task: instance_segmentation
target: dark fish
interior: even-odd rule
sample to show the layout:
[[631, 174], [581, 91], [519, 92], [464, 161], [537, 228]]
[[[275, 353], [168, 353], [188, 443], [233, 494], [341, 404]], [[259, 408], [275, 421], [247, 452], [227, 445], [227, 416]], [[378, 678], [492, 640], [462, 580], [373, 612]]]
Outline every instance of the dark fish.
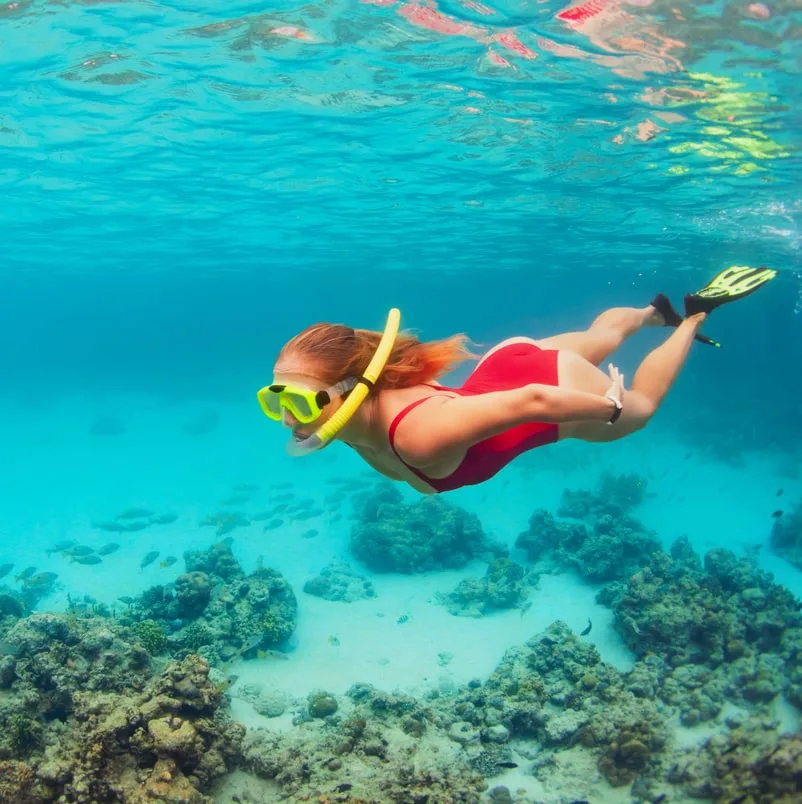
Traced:
[[154, 512], [142, 507], [132, 507], [134, 508], [127, 509], [117, 515], [116, 519], [134, 519], [145, 518], [154, 516]]
[[302, 538], [312, 538], [316, 537], [320, 532], [316, 529], [313, 528], [306, 531], [302, 534]]
[[274, 489], [286, 489], [292, 487], [292, 483], [288, 482], [276, 482], [269, 484], [269, 488]]
[[93, 526], [96, 528], [111, 532], [125, 532], [127, 529], [126, 525], [116, 522], [105, 522], [103, 523], [95, 523]]
[[591, 632], [592, 628], [592, 622], [589, 617], [588, 622], [588, 624], [585, 629], [580, 632], [580, 635], [583, 636], [587, 635]]
[[338, 513], [330, 517], [329, 522], [331, 523], [335, 523], [341, 520], [342, 518], [342, 513]]
[[95, 552], [94, 548], [84, 545], [77, 545], [64, 551], [63, 555], [69, 557], [86, 556]]
[[349, 783], [343, 783], [338, 785], [335, 789], [337, 792], [341, 793], [349, 791], [353, 788], [353, 785]]
[[4, 641], [0, 641], [0, 656], [18, 656], [21, 652], [20, 648], [8, 642]]
[[83, 603], [84, 602], [88, 604], [93, 605], [97, 604], [97, 600], [93, 597], [89, 595], [84, 595], [83, 599]]
[[61, 552], [68, 549], [76, 544], [76, 541], [72, 540], [65, 540], [57, 543], [47, 550], [45, 551], [48, 556], [54, 553]]
[[783, 515], [783, 511], [781, 510], [777, 510], [772, 513], [772, 518], [779, 518]]
[[173, 556], [169, 556], [159, 564], [159, 568], [167, 568], [173, 565], [177, 562], [177, 558]]
[[73, 557], [73, 562], [78, 563], [84, 565], [96, 565], [102, 563], [102, 558], [97, 555], [87, 555], [83, 556], [77, 556]]
[[124, 526], [124, 531], [129, 532], [133, 532], [142, 530], [148, 527], [151, 524], [149, 520], [148, 522], [133, 522]]
[[397, 620], [397, 624], [402, 624], [406, 623], [409, 619], [409, 615], [405, 614], [400, 616]]
[[259, 491], [260, 489], [259, 485], [250, 483], [240, 483], [242, 484], [237, 484], [232, 488], [236, 492], [246, 492], [250, 493]]
[[743, 804], [744, 800], [745, 802], [749, 794], [744, 794], [738, 797], [736, 798], [729, 801], [728, 804]]
[[552, 646], [558, 643], [557, 642], [557, 641], [549, 637], [543, 637], [540, 641], [541, 644], [548, 646]]
[[140, 568], [144, 569], [146, 567], [153, 563], [159, 555], [159, 551], [151, 551], [144, 557], [140, 564]]
[[276, 503], [288, 503], [293, 500], [295, 496], [294, 493], [288, 492], [290, 493], [284, 493], [276, 496], [271, 500]]
[[108, 543], [100, 547], [97, 551], [96, 551], [98, 555], [103, 556], [109, 555], [119, 549], [120, 545], [116, 543]]
[[150, 524], [160, 524], [158, 525], [170, 524], [178, 520], [178, 515], [171, 513], [166, 514], [154, 515], [149, 520]]
[[14, 564], [12, 563], [7, 563], [0, 566], [0, 578], [5, 577], [13, 568]]
[[510, 769], [519, 767], [517, 763], [510, 761], [501, 761], [496, 763], [496, 767], [506, 768]]
[[269, 521], [264, 527], [265, 531], [273, 530], [280, 527], [284, 524], [283, 520], [279, 518]]
[[135, 603], [135, 599], [129, 596], [123, 596], [118, 598], [119, 601], [122, 602], [127, 605], [132, 605]]
[[652, 804], [662, 804], [667, 798], [667, 794], [665, 793], [661, 793], [663, 794], [660, 794], [652, 800]]
[[57, 573], [49, 572], [43, 572], [34, 575], [24, 580], [23, 582], [26, 587], [40, 587], [47, 586], [53, 583], [58, 577]]
[[588, 800], [582, 799], [580, 800], [573, 800], [568, 804], [589, 804]]
[[18, 575], [15, 579], [18, 582], [23, 581], [33, 576], [36, 572], [36, 567], [32, 566], [29, 566]]
[[778, 490], [776, 494], [776, 497], [778, 497], [782, 496], [784, 490], [782, 488]]
[[239, 495], [235, 495], [222, 500], [220, 504], [224, 506], [229, 506], [242, 505], [248, 502], [250, 496], [241, 494]]

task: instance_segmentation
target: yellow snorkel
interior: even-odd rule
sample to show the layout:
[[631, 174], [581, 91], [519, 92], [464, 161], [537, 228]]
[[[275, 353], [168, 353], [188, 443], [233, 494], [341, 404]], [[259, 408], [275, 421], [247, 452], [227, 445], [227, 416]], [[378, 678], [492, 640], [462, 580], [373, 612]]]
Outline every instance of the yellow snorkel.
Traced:
[[369, 364], [340, 408], [325, 424], [305, 439], [299, 440], [291, 439], [287, 447], [288, 453], [294, 456], [302, 456], [318, 450], [329, 444], [353, 416], [371, 390], [383, 370], [392, 350], [398, 333], [400, 322], [400, 312], [396, 307], [390, 310], [381, 340]]

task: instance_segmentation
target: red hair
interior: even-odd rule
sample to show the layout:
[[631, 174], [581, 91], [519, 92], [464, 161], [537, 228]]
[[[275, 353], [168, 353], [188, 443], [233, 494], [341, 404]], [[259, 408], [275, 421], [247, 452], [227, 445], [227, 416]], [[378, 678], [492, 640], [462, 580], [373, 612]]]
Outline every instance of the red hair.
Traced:
[[[298, 355], [315, 364], [317, 378], [332, 384], [350, 376], [360, 376], [365, 370], [378, 346], [383, 333], [327, 323], [320, 323], [308, 327], [289, 341], [281, 350], [278, 360], [289, 355]], [[376, 383], [377, 390], [405, 388], [432, 381], [447, 373], [459, 363], [477, 357], [467, 349], [468, 338], [461, 334], [437, 341], [423, 342], [409, 333], [399, 333], [385, 366]]]

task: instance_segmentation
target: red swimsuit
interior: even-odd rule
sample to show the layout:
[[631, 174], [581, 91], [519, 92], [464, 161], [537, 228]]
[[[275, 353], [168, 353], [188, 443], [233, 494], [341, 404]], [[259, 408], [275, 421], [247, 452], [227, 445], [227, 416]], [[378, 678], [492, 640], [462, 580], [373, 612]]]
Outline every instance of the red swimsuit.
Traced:
[[[470, 447], [458, 468], [448, 477], [437, 479], [428, 477], [419, 470], [405, 463], [394, 446], [395, 433], [404, 415], [434, 395], [416, 401], [399, 412], [391, 424], [388, 435], [390, 445], [397, 457], [416, 475], [439, 492], [450, 491], [464, 486], [479, 484], [492, 477], [519, 455], [533, 448], [558, 441], [558, 425], [550, 423], [528, 423], [516, 426]], [[428, 386], [467, 396], [517, 388], [530, 384], [558, 385], [558, 350], [541, 350], [531, 343], [515, 343], [501, 348], [481, 363], [468, 378], [461, 388], [446, 388], [442, 386]]]

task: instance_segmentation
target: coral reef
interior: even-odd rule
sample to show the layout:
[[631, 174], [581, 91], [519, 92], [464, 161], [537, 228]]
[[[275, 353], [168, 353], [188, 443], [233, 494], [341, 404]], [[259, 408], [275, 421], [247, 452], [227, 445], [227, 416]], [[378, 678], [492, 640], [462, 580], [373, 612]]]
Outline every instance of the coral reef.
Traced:
[[221, 541], [205, 551], [191, 551], [184, 554], [188, 571], [177, 578], [173, 587], [157, 586], [148, 589], [119, 614], [119, 621], [130, 625], [143, 646], [154, 656], [166, 650], [176, 659], [197, 652], [216, 666], [248, 652], [280, 646], [294, 631], [298, 603], [289, 584], [276, 570], [261, 567], [246, 575], [233, 555], [229, 544]]
[[527, 588], [536, 586], [539, 576], [507, 558], [500, 558], [490, 562], [484, 578], [472, 578], [461, 581], [451, 593], [436, 595], [437, 601], [448, 608], [449, 612], [456, 616], [479, 617], [496, 610], [520, 607], [526, 598]]
[[363, 576], [358, 574], [347, 562], [333, 562], [321, 570], [319, 575], [306, 581], [303, 588], [305, 593], [331, 601], [351, 603], [361, 599], [376, 597], [376, 593], [371, 582]]
[[410, 803], [444, 801], [479, 804], [481, 793], [487, 786], [479, 774], [471, 769], [460, 745], [447, 739], [442, 727], [426, 722], [426, 710], [413, 698], [388, 696], [366, 685], [356, 685], [334, 713], [330, 712], [325, 718], [307, 716], [300, 719], [292, 731], [283, 735], [261, 730], [250, 730], [244, 744], [244, 765], [253, 773], [276, 782], [284, 796], [293, 800], [388, 802]]
[[530, 560], [538, 562], [549, 561], [559, 568], [573, 570], [586, 579], [593, 582], [604, 582], [624, 578], [645, 564], [652, 553], [662, 549], [656, 534], [644, 528], [640, 522], [624, 514], [618, 515], [603, 513], [596, 517], [588, 528], [584, 523], [559, 523], [549, 511], [538, 510], [530, 517], [528, 530], [520, 534], [516, 541], [516, 547], [526, 550]]
[[688, 563], [662, 553], [654, 555], [648, 566], [630, 577], [625, 585], [613, 585], [599, 592], [599, 602], [611, 603], [616, 617], [616, 626], [629, 647], [639, 655], [651, 651], [665, 658], [669, 665], [676, 667], [689, 663], [705, 664], [711, 667], [759, 652], [782, 652], [784, 638], [798, 637], [798, 629], [802, 626], [801, 605], [787, 589], [774, 583], [771, 575], [758, 569], [746, 558], [737, 558], [730, 550], [718, 549], [706, 553], [703, 570], [690, 569]]
[[352, 530], [350, 548], [354, 555], [374, 571], [412, 573], [437, 569], [458, 568], [491, 549], [478, 517], [438, 497], [428, 497], [410, 505], [403, 504], [401, 493], [390, 484], [382, 484], [376, 490], [364, 495], [355, 502], [355, 513], [357, 521]]
[[97, 801], [139, 804], [150, 800], [201, 802], [211, 801], [203, 793], [214, 779], [232, 767], [245, 729], [226, 720], [222, 713], [223, 693], [208, 679], [209, 665], [197, 655], [169, 665], [157, 674], [147, 650], [130, 640], [131, 630], [100, 618], [36, 613], [13, 624], [4, 638], [15, 650], [2, 658], [0, 673], [0, 800], [24, 804], [66, 800], [86, 804]]

